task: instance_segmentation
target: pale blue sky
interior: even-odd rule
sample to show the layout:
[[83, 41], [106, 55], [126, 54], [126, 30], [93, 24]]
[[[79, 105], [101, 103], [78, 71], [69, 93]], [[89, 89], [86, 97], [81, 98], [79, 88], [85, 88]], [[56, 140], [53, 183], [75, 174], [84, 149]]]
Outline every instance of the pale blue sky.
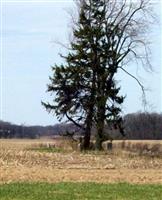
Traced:
[[[51, 100], [50, 95], [46, 93], [46, 84], [50, 82], [48, 78], [51, 74], [50, 66], [56, 63], [60, 63], [61, 59], [58, 55], [59, 51], [64, 52], [63, 48], [51, 41], [59, 41], [63, 43], [67, 43], [70, 29], [70, 18], [66, 10], [74, 5], [68, 1], [61, 2], [57, 1], [52, 3], [48, 2], [44, 3], [26, 3], [19, 0], [21, 3], [13, 1], [12, 3], [3, 1], [2, 6], [2, 27], [1, 31], [2, 35], [2, 53], [1, 51], [2, 64], [1, 68], [3, 73], [2, 74], [2, 106], [1, 110], [2, 120], [8, 121], [19, 124], [23, 123], [28, 124], [40, 124], [44, 125], [57, 123], [56, 117], [49, 115], [41, 105], [41, 100]], [[140, 74], [142, 83], [151, 90], [147, 94], [147, 98], [150, 104], [152, 105], [149, 110], [150, 111], [162, 112], [162, 100], [160, 95], [162, 89], [161, 84], [162, 66], [160, 46], [161, 48], [161, 36], [160, 32], [161, 26], [156, 26], [156, 30], [150, 29], [150, 37], [154, 36], [152, 48], [153, 53], [152, 58], [152, 63], [157, 73], [150, 74], [140, 69], [138, 73]], [[123, 114], [143, 110], [141, 103], [141, 92], [139, 87], [136, 82], [126, 75], [120, 73], [117, 78], [121, 80], [122, 92], [127, 95], [127, 97], [123, 106]], [[160, 17], [160, 2], [156, 9]], [[136, 69], [132, 66], [131, 72], [136, 73]]]

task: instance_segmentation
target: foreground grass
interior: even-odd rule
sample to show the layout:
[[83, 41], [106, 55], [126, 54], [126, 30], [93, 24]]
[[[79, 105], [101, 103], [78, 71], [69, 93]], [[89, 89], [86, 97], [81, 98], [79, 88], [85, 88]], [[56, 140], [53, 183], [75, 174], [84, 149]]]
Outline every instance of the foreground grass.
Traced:
[[108, 184], [86, 183], [59, 183], [55, 184], [43, 183], [13, 183], [11, 184], [6, 184], [0, 185], [0, 199], [3, 200], [101, 200], [99, 199], [106, 200], [162, 200], [162, 185], [133, 185], [125, 183], [115, 184]]

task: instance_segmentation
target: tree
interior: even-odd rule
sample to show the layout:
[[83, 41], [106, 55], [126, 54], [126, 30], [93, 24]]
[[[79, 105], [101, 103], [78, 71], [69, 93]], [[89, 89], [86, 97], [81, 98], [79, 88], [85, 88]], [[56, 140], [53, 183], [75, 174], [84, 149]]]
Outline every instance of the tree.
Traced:
[[73, 40], [70, 44], [69, 54], [66, 56], [61, 55], [66, 62], [60, 66], [56, 65], [52, 68], [53, 72], [53, 77], [50, 77], [51, 82], [48, 86], [48, 92], [56, 93], [55, 104], [43, 103], [43, 104], [49, 112], [54, 111], [61, 121], [64, 117], [81, 129], [84, 135], [84, 149], [88, 149], [90, 144], [91, 132], [92, 126], [95, 126], [97, 130], [96, 137], [96, 149], [101, 150], [102, 148], [102, 143], [107, 137], [104, 129], [106, 124], [120, 130], [120, 131], [124, 136], [123, 123], [121, 115], [121, 105], [124, 100], [124, 96], [119, 95], [120, 89], [117, 83], [115, 76], [119, 70], [122, 70], [137, 81], [141, 88], [144, 96], [145, 96], [145, 91], [143, 86], [137, 78], [128, 72], [126, 68], [133, 59], [137, 62], [141, 61], [142, 65], [147, 64], [148, 68], [152, 68], [151, 67], [148, 57], [148, 48], [147, 43], [144, 38], [147, 29], [148, 16], [150, 16], [150, 1], [142, 0], [136, 2], [128, 0], [121, 1], [101, 0], [80, 0], [77, 4], [79, 9], [78, 20], [74, 22], [73, 35], [74, 36]]

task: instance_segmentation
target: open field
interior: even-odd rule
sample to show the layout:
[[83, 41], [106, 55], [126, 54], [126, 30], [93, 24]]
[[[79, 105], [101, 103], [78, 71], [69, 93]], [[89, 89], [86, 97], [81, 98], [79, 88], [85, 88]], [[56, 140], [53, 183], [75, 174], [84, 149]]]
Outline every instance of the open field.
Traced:
[[[8, 183], [20, 181], [22, 182], [26, 181], [33, 182], [62, 182], [92, 182], [113, 183], [118, 182], [141, 183], [158, 183], [162, 184], [162, 157], [158, 155], [158, 156], [139, 155], [134, 152], [129, 152], [121, 148], [121, 142], [115, 142], [113, 152], [103, 152], [81, 153], [75, 150], [72, 150], [65, 142], [52, 140], [0, 140], [0, 183]], [[155, 144], [162, 145], [162, 141], [142, 141], [143, 144], [148, 143], [150, 146]], [[42, 148], [51, 145], [55, 146], [56, 151], [42, 151]], [[129, 143], [139, 143], [136, 141], [129, 141]]]

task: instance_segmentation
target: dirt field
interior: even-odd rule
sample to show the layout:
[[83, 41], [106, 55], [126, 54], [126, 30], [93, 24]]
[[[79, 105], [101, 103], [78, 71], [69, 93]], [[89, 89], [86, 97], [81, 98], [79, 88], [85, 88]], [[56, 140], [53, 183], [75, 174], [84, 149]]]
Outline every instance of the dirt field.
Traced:
[[[100, 153], [96, 152], [90, 153], [82, 153], [67, 148], [67, 151], [57, 152], [49, 152], [35, 151], [34, 148], [39, 147], [53, 145], [60, 148], [65, 147], [61, 142], [49, 140], [0, 140], [0, 183], [6, 183], [18, 181], [46, 181], [50, 182], [71, 181], [88, 181], [109, 183], [114, 182], [146, 183], [162, 183], [162, 156], [153, 156], [143, 155], [139, 156], [135, 151], [132, 152], [124, 150], [120, 147], [124, 144], [117, 142], [114, 144], [114, 148], [112, 152], [106, 152]], [[162, 141], [143, 141], [142, 144], [149, 146], [154, 145], [162, 147]], [[128, 146], [134, 145], [134, 147], [140, 148], [141, 142], [135, 141], [129, 141]]]

